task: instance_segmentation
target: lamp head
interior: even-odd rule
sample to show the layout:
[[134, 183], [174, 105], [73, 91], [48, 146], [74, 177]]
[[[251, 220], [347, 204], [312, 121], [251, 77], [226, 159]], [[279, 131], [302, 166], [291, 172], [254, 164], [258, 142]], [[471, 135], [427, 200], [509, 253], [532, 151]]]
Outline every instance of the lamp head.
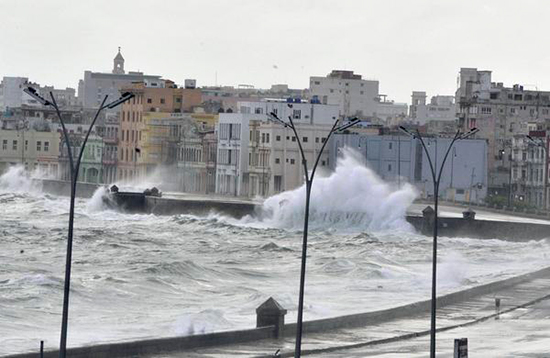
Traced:
[[403, 126], [399, 126], [399, 129], [406, 134], [410, 136], [414, 139], [417, 137], [409, 131]]
[[130, 92], [126, 92], [122, 94], [120, 98], [106, 105], [107, 108], [112, 109], [125, 102], [136, 96], [132, 93]]
[[29, 95], [40, 103], [45, 106], [52, 105], [52, 103], [41, 96], [38, 93], [33, 87], [28, 87], [23, 90], [23, 91]]
[[351, 119], [353, 120], [352, 121], [345, 124], [336, 128], [335, 131], [339, 132], [344, 131], [344, 130], [349, 128], [361, 122], [360, 121], [360, 120], [355, 117]]

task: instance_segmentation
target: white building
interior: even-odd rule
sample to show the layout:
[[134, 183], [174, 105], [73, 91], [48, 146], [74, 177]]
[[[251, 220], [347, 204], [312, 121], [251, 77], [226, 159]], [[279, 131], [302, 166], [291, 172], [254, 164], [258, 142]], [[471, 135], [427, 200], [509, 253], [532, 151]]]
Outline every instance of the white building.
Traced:
[[[39, 103], [27, 94], [23, 92], [24, 88], [31, 85], [26, 77], [4, 77], [0, 85], [0, 111], [4, 111], [8, 108], [17, 108], [24, 104], [27, 105], [39, 105]], [[36, 84], [32, 84], [32, 86], [39, 90]]]
[[[304, 169], [297, 139], [292, 129], [284, 127], [277, 123], [254, 120], [249, 123], [250, 131], [249, 136], [248, 171], [245, 182], [246, 194], [251, 197], [260, 196], [268, 196], [285, 191], [294, 189], [304, 184]], [[295, 125], [300, 139], [309, 170], [313, 168], [316, 158], [332, 127], [330, 123], [318, 124], [305, 123]], [[328, 165], [329, 155], [327, 147], [319, 161], [318, 171], [323, 171]]]
[[427, 100], [426, 92], [418, 91], [413, 91], [411, 98], [410, 117], [414, 124], [421, 125], [425, 125], [432, 121], [445, 122], [456, 122], [456, 107], [454, 99], [454, 96], [444, 95], [432, 96], [430, 103], [427, 103], [426, 98]]
[[[282, 120], [288, 122], [290, 116], [301, 138], [306, 155], [312, 162], [334, 122], [338, 120], [338, 106], [294, 101], [290, 103], [283, 100], [264, 100], [255, 102], [238, 102], [239, 113], [220, 113], [219, 120], [216, 130], [218, 134], [218, 155], [216, 171], [216, 193], [225, 195], [246, 196], [266, 195], [294, 188], [303, 183], [303, 171], [296, 137], [289, 128], [268, 121], [268, 113], [274, 113]], [[321, 160], [320, 166], [328, 165], [328, 155]]]
[[398, 125], [407, 117], [408, 111], [408, 104], [404, 103], [399, 103], [392, 101], [383, 100], [378, 103], [377, 108], [376, 117], [382, 121], [385, 125], [389, 126], [393, 126]]
[[325, 77], [310, 77], [310, 95], [312, 99], [318, 99], [321, 104], [336, 105], [339, 107], [339, 114], [343, 116], [356, 116], [362, 118], [376, 116], [379, 94], [379, 82], [375, 80], [364, 80], [361, 75], [355, 74], [351, 71], [334, 70]]
[[220, 194], [240, 196], [242, 191], [242, 179], [248, 171], [247, 153], [249, 138], [249, 124], [251, 119], [264, 119], [265, 115], [237, 113], [220, 113], [219, 120], [216, 129], [218, 136], [217, 155], [216, 178], [216, 193]]
[[265, 119], [267, 119], [267, 115], [273, 112], [281, 119], [288, 122], [288, 118], [291, 117], [294, 124], [328, 124], [332, 125], [339, 117], [339, 108], [335, 105], [325, 105], [317, 103], [313, 103], [303, 102], [298, 99], [292, 101], [275, 99], [265, 99], [265, 100], [254, 102], [238, 102], [239, 113], [252, 114], [263, 114]]

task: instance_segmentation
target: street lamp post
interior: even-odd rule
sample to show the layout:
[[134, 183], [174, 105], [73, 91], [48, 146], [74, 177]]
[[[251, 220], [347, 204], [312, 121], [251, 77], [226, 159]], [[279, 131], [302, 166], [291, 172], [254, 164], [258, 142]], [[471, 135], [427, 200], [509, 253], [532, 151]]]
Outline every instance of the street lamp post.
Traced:
[[411, 133], [405, 127], [400, 126], [401, 130], [413, 138], [418, 138], [423, 148], [429, 163], [432, 177], [434, 192], [434, 201], [435, 211], [433, 227], [433, 241], [432, 264], [431, 316], [430, 345], [430, 358], [435, 358], [436, 344], [436, 308], [437, 258], [437, 246], [438, 224], [438, 204], [439, 188], [441, 177], [448, 154], [456, 141], [464, 139], [478, 132], [478, 128], [474, 128], [466, 133], [462, 133], [458, 130], [446, 151], [446, 152], [438, 172], [437, 171], [438, 168], [434, 166], [426, 145], [419, 131], [417, 129], [415, 134]]
[[292, 130], [296, 138], [301, 156], [306, 186], [306, 198], [303, 237], [301, 262], [300, 281], [298, 312], [296, 333], [295, 358], [301, 358], [301, 352], [302, 326], [303, 314], [304, 292], [305, 283], [306, 263], [307, 243], [308, 235], [309, 213], [310, 199], [312, 186], [315, 173], [324, 149], [333, 133], [340, 132], [361, 122], [355, 117], [348, 123], [338, 126], [338, 119], [333, 125], [316, 157], [312, 171], [309, 174], [307, 162], [302, 144], [291, 116], [288, 117], [289, 123], [278, 118], [274, 112], [271, 112], [268, 119], [278, 123]]
[[69, 298], [71, 273], [72, 253], [74, 218], [76, 189], [79, 170], [86, 143], [93, 127], [101, 111], [107, 108], [112, 109], [126, 101], [134, 97], [134, 94], [126, 92], [118, 99], [110, 103], [104, 104], [109, 96], [105, 96], [90, 125], [80, 149], [76, 164], [74, 161], [72, 150], [69, 140], [69, 136], [58, 106], [52, 92], [50, 92], [51, 101], [47, 100], [38, 94], [38, 93], [33, 87], [27, 87], [23, 91], [45, 106], [52, 106], [55, 110], [62, 127], [63, 135], [68, 152], [70, 168], [71, 190], [69, 220], [66, 261], [64, 288], [64, 294], [59, 358], [66, 358], [66, 348], [68, 321]]
[[547, 199], [548, 173], [548, 149], [546, 146], [545, 142], [539, 139], [537, 142], [534, 138], [528, 135], [526, 137], [533, 143], [537, 146], [541, 148], [543, 151], [545, 159], [544, 161], [544, 165], [543, 196], [544, 204], [543, 206], [545, 210], [548, 210]]

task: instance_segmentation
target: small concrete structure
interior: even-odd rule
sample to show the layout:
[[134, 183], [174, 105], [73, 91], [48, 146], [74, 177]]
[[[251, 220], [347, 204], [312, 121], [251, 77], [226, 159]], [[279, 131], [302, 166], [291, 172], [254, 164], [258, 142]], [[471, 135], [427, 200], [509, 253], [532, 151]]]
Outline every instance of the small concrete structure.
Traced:
[[453, 358], [468, 358], [468, 339], [466, 338], [463, 338], [459, 339], [455, 339], [454, 344], [454, 353]]
[[463, 212], [463, 218], [467, 220], [475, 220], [475, 218], [476, 212], [474, 211], [470, 208], [469, 208]]
[[284, 317], [287, 312], [276, 300], [271, 297], [263, 303], [256, 309], [257, 317], [257, 328], [269, 326], [276, 326], [276, 338], [282, 338], [284, 335]]

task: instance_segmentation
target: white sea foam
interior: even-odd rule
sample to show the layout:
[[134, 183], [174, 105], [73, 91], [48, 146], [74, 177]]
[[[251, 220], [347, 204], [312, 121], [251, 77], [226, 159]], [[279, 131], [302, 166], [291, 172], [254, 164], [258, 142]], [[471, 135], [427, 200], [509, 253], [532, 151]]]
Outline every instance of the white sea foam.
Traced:
[[33, 181], [33, 179], [43, 178], [45, 174], [37, 170], [30, 172], [26, 171], [22, 165], [17, 165], [15, 166], [10, 166], [4, 174], [0, 176], [0, 192], [17, 193], [41, 193], [41, 183], [38, 181]]
[[[383, 180], [372, 170], [366, 166], [357, 153], [349, 149], [345, 149], [343, 157], [339, 159], [335, 171], [327, 177], [317, 177], [314, 181], [311, 195], [310, 214], [310, 227], [317, 228], [361, 229], [374, 231], [391, 229], [408, 230], [412, 229], [405, 219], [407, 207], [413, 202], [417, 194], [412, 185], [404, 184], [399, 188]], [[253, 225], [259, 224], [270, 227], [296, 229], [301, 229], [303, 225], [305, 205], [306, 189], [304, 185], [299, 188], [291, 191], [284, 192], [266, 199], [263, 204], [262, 216], [258, 219], [253, 217], [246, 217], [239, 223]]]

